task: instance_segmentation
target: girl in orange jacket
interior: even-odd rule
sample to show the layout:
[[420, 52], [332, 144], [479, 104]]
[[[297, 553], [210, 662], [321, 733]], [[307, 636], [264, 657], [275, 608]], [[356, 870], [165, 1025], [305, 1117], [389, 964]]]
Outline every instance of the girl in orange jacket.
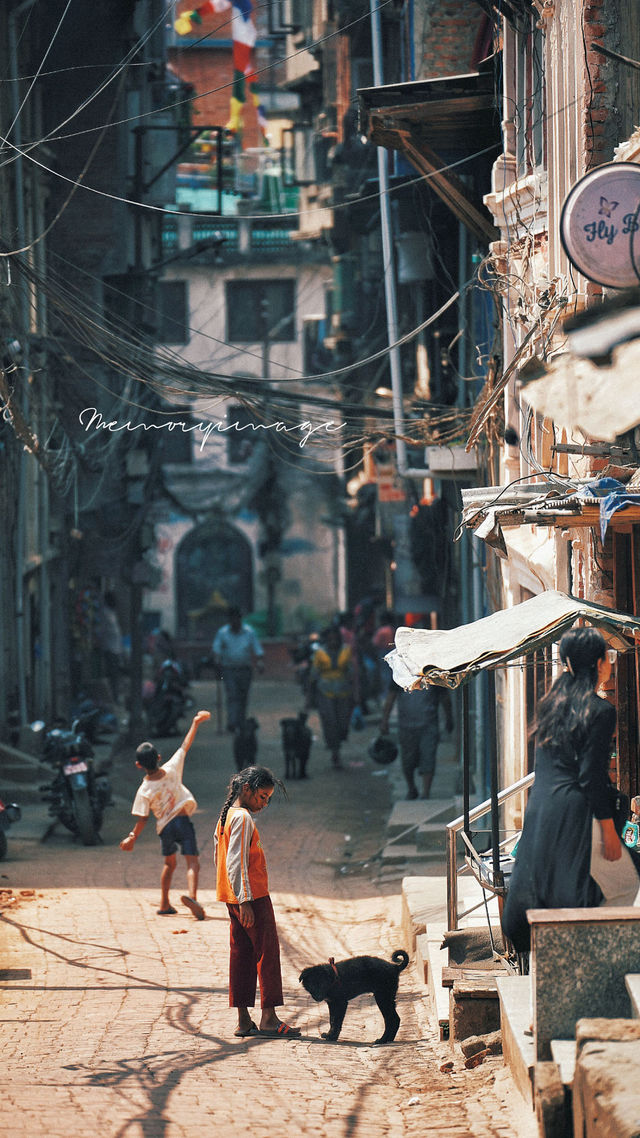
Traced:
[[[275, 1008], [283, 1004], [279, 946], [275, 917], [268, 889], [268, 879], [265, 855], [253, 816], [268, 806], [276, 785], [284, 791], [283, 784], [266, 767], [248, 767], [236, 774], [231, 780], [214, 836], [214, 854], [217, 876], [217, 899], [226, 903], [231, 922], [230, 940], [229, 1005], [238, 1009], [236, 1036], [262, 1035], [284, 1037], [300, 1036], [300, 1031], [279, 1020]], [[249, 1010], [255, 1006], [256, 982], [260, 982], [261, 1016], [259, 1027], [252, 1019]]]

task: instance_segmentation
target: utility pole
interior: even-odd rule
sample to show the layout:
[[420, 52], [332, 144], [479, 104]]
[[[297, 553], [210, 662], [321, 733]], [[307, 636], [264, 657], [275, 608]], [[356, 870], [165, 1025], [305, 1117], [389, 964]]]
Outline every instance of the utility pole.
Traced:
[[[272, 455], [268, 452], [267, 465], [267, 476], [264, 483], [267, 500], [266, 506], [261, 513], [261, 518], [264, 534], [263, 570], [267, 594], [267, 617], [266, 630], [268, 636], [276, 636], [277, 630], [276, 588], [281, 578], [281, 560], [279, 550], [281, 539], [279, 516], [280, 503], [278, 499], [282, 493], [282, 489], [278, 482], [276, 462]], [[267, 296], [261, 299], [261, 311], [264, 331], [263, 346], [263, 379], [268, 380], [270, 376], [270, 343], [293, 319], [294, 313], [287, 314], [270, 328], [270, 305]]]

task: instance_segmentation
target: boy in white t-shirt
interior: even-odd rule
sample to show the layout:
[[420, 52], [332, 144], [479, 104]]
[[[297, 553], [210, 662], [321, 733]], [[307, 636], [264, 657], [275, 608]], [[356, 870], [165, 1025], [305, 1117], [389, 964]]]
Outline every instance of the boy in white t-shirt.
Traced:
[[179, 846], [187, 864], [188, 894], [182, 895], [181, 900], [198, 920], [204, 920], [204, 909], [197, 900], [197, 890], [199, 871], [199, 858], [195, 831], [190, 815], [196, 810], [197, 804], [193, 795], [182, 782], [185, 757], [195, 738], [200, 724], [211, 718], [211, 712], [202, 710], [197, 713], [180, 747], [164, 765], [159, 765], [161, 756], [150, 742], [141, 743], [136, 752], [136, 766], [147, 772], [137, 792], [132, 807], [132, 813], [136, 818], [135, 826], [128, 836], [120, 842], [120, 848], [127, 852], [133, 850], [137, 838], [144, 828], [151, 812], [155, 816], [157, 832], [160, 837], [164, 862], [161, 877], [161, 903], [158, 915], [169, 915], [177, 913], [169, 901], [169, 892], [176, 865], [176, 851]]

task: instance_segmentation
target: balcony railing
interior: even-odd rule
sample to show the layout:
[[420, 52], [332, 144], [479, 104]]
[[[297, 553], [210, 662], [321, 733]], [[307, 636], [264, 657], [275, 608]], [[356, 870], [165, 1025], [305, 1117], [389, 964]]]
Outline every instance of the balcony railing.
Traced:
[[[186, 255], [200, 242], [213, 241], [222, 237], [221, 251], [237, 253], [241, 247], [241, 228], [245, 234], [244, 249], [248, 252], [281, 252], [298, 248], [293, 236], [298, 232], [297, 218], [288, 217], [260, 220], [249, 218], [199, 218], [195, 215], [187, 219], [190, 229], [190, 242], [183, 248]], [[171, 256], [180, 252], [179, 235], [180, 220], [170, 214], [165, 214], [162, 226], [162, 246], [163, 256]]]

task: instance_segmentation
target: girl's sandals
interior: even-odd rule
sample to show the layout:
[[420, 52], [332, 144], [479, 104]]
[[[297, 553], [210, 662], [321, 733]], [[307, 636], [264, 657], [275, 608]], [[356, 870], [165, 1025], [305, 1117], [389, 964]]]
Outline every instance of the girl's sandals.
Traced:
[[245, 1029], [238, 1027], [234, 1033], [234, 1036], [242, 1038], [261, 1034], [256, 1024], [251, 1019], [250, 1026]]
[[285, 1023], [280, 1023], [276, 1029], [258, 1029], [258, 1035], [275, 1038], [279, 1037], [284, 1038], [297, 1038], [301, 1036], [301, 1030], [293, 1027]]

